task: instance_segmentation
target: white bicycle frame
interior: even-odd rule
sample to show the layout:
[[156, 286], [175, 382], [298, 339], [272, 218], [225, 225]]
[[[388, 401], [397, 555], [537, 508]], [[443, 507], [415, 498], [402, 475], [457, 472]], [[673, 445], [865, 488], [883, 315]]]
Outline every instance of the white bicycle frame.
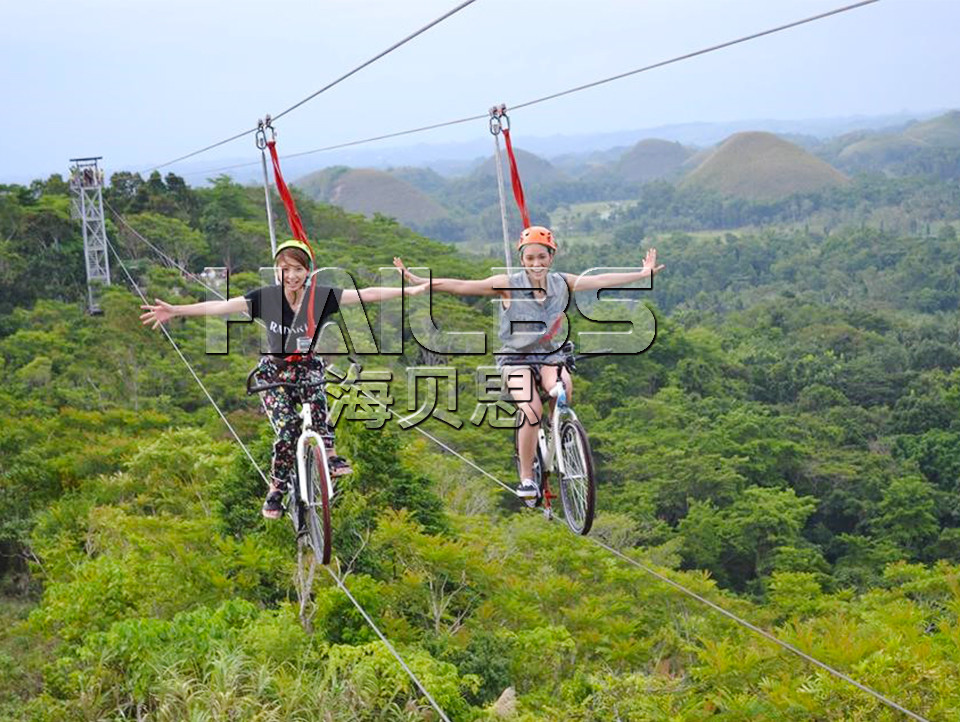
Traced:
[[557, 453], [560, 446], [560, 417], [561, 413], [568, 415], [573, 419], [577, 419], [575, 412], [567, 403], [566, 391], [563, 381], [559, 379], [548, 394], [556, 400], [551, 416], [551, 443], [548, 443], [542, 424], [538, 430], [538, 442], [544, 467], [541, 472], [553, 472], [555, 463], [561, 478], [566, 472], [565, 464], [562, 453]]
[[[324, 469], [328, 495], [328, 499], [332, 499], [334, 493], [325, 443], [323, 439], [312, 427], [312, 413], [311, 404], [304, 402], [301, 410], [302, 430], [297, 443], [297, 457], [298, 479], [301, 503], [307, 503], [309, 497], [306, 481], [306, 449], [308, 442], [314, 441], [321, 450], [321, 456]], [[313, 506], [316, 506], [317, 500], [313, 499]]]

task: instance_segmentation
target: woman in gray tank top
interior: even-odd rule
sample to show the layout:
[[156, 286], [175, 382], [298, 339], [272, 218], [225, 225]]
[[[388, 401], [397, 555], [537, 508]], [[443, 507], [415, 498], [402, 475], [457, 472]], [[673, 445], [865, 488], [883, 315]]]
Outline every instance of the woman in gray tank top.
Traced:
[[398, 257], [393, 261], [409, 282], [416, 284], [430, 283], [431, 289], [458, 295], [500, 296], [499, 335], [502, 345], [496, 355], [498, 367], [502, 369], [504, 384], [527, 421], [518, 429], [517, 440], [522, 479], [515, 492], [522, 498], [536, 498], [541, 492], [532, 479], [538, 427], [542, 412], [542, 403], [534, 385], [548, 392], [560, 377], [566, 388], [567, 399], [572, 399], [572, 384], [568, 371], [562, 365], [563, 355], [560, 350], [567, 337], [566, 313], [570, 291], [585, 291], [620, 286], [649, 277], [664, 267], [657, 264], [656, 250], [652, 248], [646, 254], [641, 271], [580, 276], [550, 271], [558, 247], [550, 230], [541, 226], [531, 226], [523, 231], [517, 246], [520, 256], [521, 270], [513, 275], [501, 274], [477, 281], [442, 278], [426, 279], [412, 274]]

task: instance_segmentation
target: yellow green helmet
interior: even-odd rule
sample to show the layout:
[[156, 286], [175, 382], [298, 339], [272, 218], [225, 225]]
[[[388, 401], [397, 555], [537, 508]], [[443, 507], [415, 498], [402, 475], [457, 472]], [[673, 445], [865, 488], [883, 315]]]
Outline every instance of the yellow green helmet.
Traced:
[[310, 263], [310, 270], [312, 270], [314, 263], [314, 258], [312, 249], [309, 244], [297, 239], [290, 239], [279, 244], [275, 253], [274, 258], [283, 251], [291, 248], [299, 250], [306, 254]]

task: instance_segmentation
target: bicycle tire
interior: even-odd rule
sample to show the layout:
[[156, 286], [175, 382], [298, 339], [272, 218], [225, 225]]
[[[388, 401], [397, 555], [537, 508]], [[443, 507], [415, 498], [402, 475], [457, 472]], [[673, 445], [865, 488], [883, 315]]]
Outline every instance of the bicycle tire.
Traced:
[[[522, 499], [527, 506], [534, 507], [539, 506], [542, 502], [543, 478], [543, 460], [539, 442], [537, 443], [536, 449], [532, 467], [533, 479], [541, 491], [541, 495], [534, 500]], [[514, 454], [515, 462], [518, 478], [522, 478], [522, 473], [518, 449], [520, 423], [514, 426]], [[522, 420], [522, 412], [517, 411], [518, 421]]]
[[595, 510], [595, 485], [593, 460], [588, 438], [582, 425], [578, 420], [568, 418], [561, 421], [559, 438], [561, 447], [556, 452], [563, 455], [564, 471], [560, 476], [560, 492], [566, 523], [573, 532], [580, 535], [588, 534], [593, 522]]
[[330, 502], [324, 464], [321, 455], [326, 453], [325, 448], [321, 445], [309, 447], [305, 461], [307, 494], [309, 498], [300, 502], [308, 536], [315, 559], [326, 565], [330, 562], [332, 545], [331, 532]]

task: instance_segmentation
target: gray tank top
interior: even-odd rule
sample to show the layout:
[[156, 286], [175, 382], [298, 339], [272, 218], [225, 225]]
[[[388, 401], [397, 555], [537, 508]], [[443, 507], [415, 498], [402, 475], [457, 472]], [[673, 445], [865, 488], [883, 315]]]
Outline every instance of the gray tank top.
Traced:
[[509, 276], [510, 304], [506, 309], [500, 302], [500, 316], [499, 337], [503, 345], [499, 353], [530, 354], [541, 354], [548, 355], [560, 349], [568, 334], [567, 321], [565, 313], [569, 299], [569, 289], [561, 273], [548, 273], [546, 298], [541, 302], [542, 294], [533, 292], [527, 273], [522, 271]]

